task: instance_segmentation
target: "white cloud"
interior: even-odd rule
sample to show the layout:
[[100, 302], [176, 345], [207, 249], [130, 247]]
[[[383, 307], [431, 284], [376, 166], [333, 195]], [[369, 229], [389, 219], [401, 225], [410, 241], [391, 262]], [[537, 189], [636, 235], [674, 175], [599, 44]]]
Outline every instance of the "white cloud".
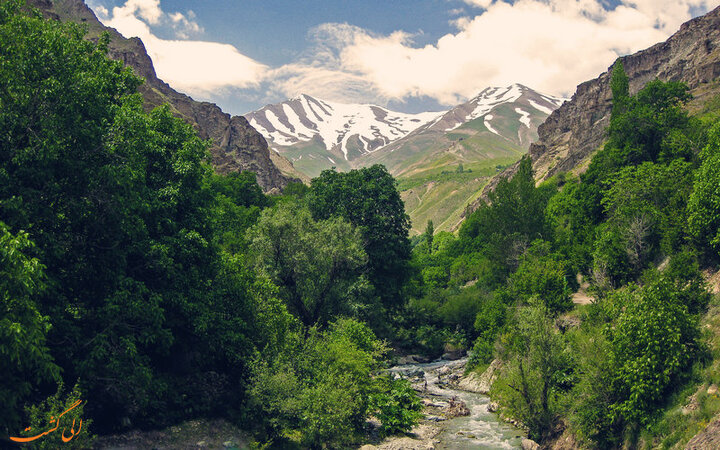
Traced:
[[[118, 30], [125, 37], [139, 37], [143, 42], [152, 60], [159, 77], [176, 88], [192, 95], [204, 96], [209, 92], [216, 91], [230, 86], [244, 88], [258, 85], [267, 70], [266, 66], [242, 54], [233, 45], [205, 41], [187, 40], [189, 36], [203, 32], [200, 26], [194, 19], [196, 14], [189, 10], [186, 15], [179, 12], [166, 13], [161, 9], [159, 0], [127, 0], [124, 5], [113, 8], [111, 15], [99, 8], [94, 8], [103, 23]], [[152, 32], [150, 25], [165, 25], [171, 27], [178, 39], [170, 40], [159, 38]]]
[[[125, 37], [138, 36], [143, 40], [160, 77], [177, 89], [205, 98], [233, 89], [245, 90], [250, 95], [266, 95], [265, 100], [273, 102], [302, 93], [340, 102], [403, 102], [413, 98], [430, 98], [445, 105], [453, 105], [472, 96], [485, 87], [519, 82], [550, 94], [571, 95], [577, 84], [597, 76], [609, 66], [617, 56], [634, 52], [666, 39], [685, 21], [720, 4], [720, 0], [620, 0], [620, 5], [610, 9], [606, 0], [465, 0], [466, 9], [447, 10], [455, 30], [429, 45], [417, 46], [414, 35], [401, 30], [383, 36], [349, 24], [326, 23], [309, 31], [310, 45], [302, 56], [283, 66], [271, 68], [244, 55], [231, 45], [188, 39], [203, 32], [192, 11], [165, 13], [158, 0], [128, 0], [110, 13], [100, 7], [93, 7], [105, 24], [117, 28]], [[153, 32], [158, 27], [173, 30], [176, 40], [162, 39]]]
[[[414, 46], [413, 36], [401, 30], [381, 37], [347, 24], [326, 24], [313, 31], [312, 36], [316, 42], [314, 53], [273, 73], [283, 75], [276, 88], [288, 95], [295, 95], [298, 89], [312, 89], [314, 95], [336, 101], [347, 101], [364, 93], [366, 101], [402, 101], [412, 97], [429, 96], [446, 105], [452, 105], [475, 94], [484, 87], [519, 82], [548, 93], [563, 95], [571, 94], [578, 83], [597, 76], [609, 66], [617, 56], [634, 52], [666, 39], [691, 17], [691, 11], [706, 11], [719, 4], [720, 0], [622, 0], [622, 5], [607, 10], [603, 0], [518, 0], [513, 3], [500, 0], [464, 0], [469, 4], [485, 9], [473, 17], [461, 17], [453, 22], [458, 31], [442, 36], [434, 45]], [[349, 86], [350, 95], [341, 89], [343, 85]]]

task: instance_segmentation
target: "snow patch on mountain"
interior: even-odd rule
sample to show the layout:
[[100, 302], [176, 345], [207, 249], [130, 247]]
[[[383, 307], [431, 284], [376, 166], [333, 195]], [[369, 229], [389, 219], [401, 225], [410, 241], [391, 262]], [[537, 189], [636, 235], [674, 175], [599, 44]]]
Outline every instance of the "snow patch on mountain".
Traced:
[[520, 108], [515, 108], [515, 112], [516, 112], [521, 115], [520, 120], [521, 124], [522, 122], [525, 126], [530, 127], [531, 124], [530, 119], [530, 114], [522, 109]]
[[531, 106], [540, 111], [549, 115], [553, 112], [553, 109], [547, 107], [539, 104], [532, 100], [528, 100]]
[[[476, 97], [450, 111], [452, 118], [445, 127], [444, 131], [451, 131], [459, 127], [468, 122], [483, 116], [487, 114], [495, 108], [504, 104], [513, 104], [520, 101], [524, 98], [530, 96], [534, 96], [538, 102], [527, 99], [533, 107], [546, 114], [548, 114], [565, 100], [540, 94], [520, 84], [514, 84], [506, 87], [489, 87], [480, 92]], [[523, 115], [521, 121], [525, 126], [529, 128], [529, 119], [524, 118], [528, 116]], [[463, 114], [459, 114], [458, 108], [465, 110], [472, 108], [469, 113]], [[545, 103], [545, 105], [540, 104], [539, 102]]]
[[404, 136], [442, 115], [445, 111], [413, 114], [395, 112], [378, 106], [366, 104], [345, 104], [325, 101], [306, 95], [301, 95], [280, 104], [266, 106], [259, 110], [246, 115], [249, 123], [275, 145], [287, 146], [316, 139], [320, 140], [328, 152], [341, 153], [348, 161], [351, 144], [355, 152], [368, 153]]
[[491, 126], [490, 121], [491, 120], [495, 117], [491, 114], [489, 114], [484, 117], [484, 124], [487, 129], [493, 133], [500, 135], [500, 133]]

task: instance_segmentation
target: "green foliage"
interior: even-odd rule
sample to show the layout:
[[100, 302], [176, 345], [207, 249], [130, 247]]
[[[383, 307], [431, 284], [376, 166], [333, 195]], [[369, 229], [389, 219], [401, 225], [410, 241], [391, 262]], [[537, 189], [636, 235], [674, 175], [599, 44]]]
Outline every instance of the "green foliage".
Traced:
[[577, 429], [585, 436], [604, 446], [619, 445], [626, 431], [636, 432], [653, 424], [665, 404], [670, 393], [680, 385], [693, 362], [700, 354], [698, 318], [687, 310], [687, 297], [698, 292], [691, 282], [681, 282], [675, 274], [651, 276], [643, 287], [630, 287], [617, 291], [603, 301], [604, 319], [592, 333], [588, 334], [582, 351], [581, 371], [586, 374], [578, 385], [574, 395], [577, 402], [575, 417]]
[[303, 198], [309, 193], [310, 189], [308, 186], [301, 182], [289, 182], [283, 190], [283, 195], [295, 197], [299, 199]]
[[14, 429], [19, 427], [22, 402], [38, 382], [59, 378], [59, 370], [53, 361], [47, 346], [46, 335], [50, 327], [50, 321], [48, 317], [41, 315], [35, 302], [44, 286], [43, 267], [36, 258], [32, 258], [27, 255], [32, 252], [33, 244], [29, 239], [27, 233], [21, 232], [16, 235], [11, 234], [4, 223], [0, 222], [0, 358], [3, 362], [3, 376], [0, 382], [0, 403], [5, 406], [0, 413], [0, 429]]
[[400, 306], [404, 302], [403, 287], [410, 275], [409, 264], [411, 253], [410, 243], [408, 238], [409, 220], [404, 211], [404, 206], [396, 187], [396, 182], [383, 166], [377, 165], [371, 167], [340, 173], [330, 170], [323, 171], [320, 176], [312, 180], [308, 203], [315, 220], [325, 220], [332, 217], [342, 217], [360, 230], [368, 260], [368, 278], [386, 307]]
[[448, 296], [443, 305], [438, 308], [437, 312], [447, 326], [455, 330], [463, 332], [467, 338], [472, 338], [475, 334], [475, 318], [482, 307], [485, 295], [481, 290], [476, 287], [470, 287]]
[[362, 272], [367, 262], [367, 257], [363, 248], [360, 233], [343, 219], [333, 218], [316, 222], [307, 208], [295, 203], [287, 203], [264, 211], [257, 223], [248, 232], [248, 238], [256, 269], [270, 278], [280, 289], [280, 295], [290, 310], [308, 327], [318, 323], [322, 326], [338, 314], [361, 314], [370, 299], [370, 287]]
[[474, 366], [490, 363], [493, 359], [494, 355], [494, 344], [497, 338], [505, 327], [507, 315], [506, 305], [503, 303], [500, 295], [494, 295], [485, 299], [475, 317], [474, 327], [478, 334], [478, 336], [474, 343], [472, 356], [469, 365]]
[[251, 393], [251, 407], [260, 417], [266, 437], [279, 443], [285, 440], [294, 441], [306, 447], [328, 446], [333, 447], [349, 444], [361, 430], [368, 415], [378, 413], [383, 423], [383, 430], [389, 433], [407, 430], [417, 418], [419, 401], [412, 390], [404, 384], [370, 376], [380, 367], [380, 359], [387, 349], [364, 324], [350, 319], [343, 319], [329, 325], [329, 329], [322, 333], [313, 328], [304, 337], [296, 333], [279, 353], [259, 360], [255, 365]]
[[489, 205], [482, 206], [467, 218], [459, 232], [459, 239], [455, 247], [457, 252], [461, 254], [481, 251], [493, 261], [495, 277], [501, 279], [517, 268], [518, 260], [531, 241], [544, 236], [547, 232], [544, 211], [551, 193], [535, 187], [531, 159], [526, 157], [521, 160], [516, 173], [510, 180], [504, 179], [499, 182], [495, 190], [489, 194]]
[[624, 292], [618, 300], [625, 308], [616, 321], [614, 329], [609, 331], [610, 347], [610, 364], [613, 369], [612, 387], [619, 399], [611, 407], [612, 419], [646, 426], [651, 420], [659, 405], [666, 397], [667, 390], [673, 387], [678, 378], [688, 367], [696, 351], [699, 332], [696, 319], [687, 312], [687, 308], [680, 300], [672, 284], [661, 281], [642, 288], [636, 293]]
[[519, 302], [526, 303], [533, 298], [540, 299], [550, 313], [555, 314], [566, 311], [572, 308], [572, 303], [570, 298], [571, 292], [567, 279], [568, 269], [562, 259], [557, 255], [550, 254], [550, 244], [539, 240], [534, 242], [522, 257], [517, 271], [508, 278], [508, 294]]
[[[232, 252], [243, 247], [230, 236], [254, 222], [252, 208], [264, 206], [264, 200], [251, 175], [210, 177], [206, 144], [165, 106], [146, 114], [136, 89], [142, 81], [121, 63], [107, 59], [107, 34], [94, 43], [85, 39], [80, 26], [41, 19], [38, 13], [24, 14], [15, 1], [0, 4], [0, 125], [4, 131], [0, 139], [0, 214], [5, 222], [1, 236], [32, 236], [35, 248], [19, 242], [26, 270], [9, 272], [11, 283], [24, 283], [29, 291], [10, 290], [14, 298], [4, 300], [3, 316], [25, 328], [25, 350], [38, 357], [12, 369], [11, 376], [23, 377], [39, 390], [38, 378], [52, 360], [61, 368], [64, 381], [81, 379], [89, 401], [87, 413], [105, 431], [127, 420], [153, 426], [215, 410], [221, 397], [231, 404], [243, 397], [243, 383], [231, 385], [229, 379], [243, 380], [247, 357], [255, 351], [253, 342], [264, 343], [255, 327], [255, 283], [251, 274], [229, 275], [230, 257], [223, 261], [217, 243]], [[46, 288], [41, 291], [38, 260], [43, 262]], [[24, 381], [18, 383], [22, 396], [28, 392]]]
[[634, 96], [627, 99], [625, 107], [619, 110], [614, 108], [609, 129], [609, 139], [605, 149], [612, 149], [617, 158], [613, 163], [617, 169], [624, 163], [636, 164], [645, 161], [668, 161], [678, 156], [673, 152], [679, 149], [673, 144], [674, 130], [687, 130], [691, 123], [686, 112], [682, 107], [683, 103], [690, 99], [687, 86], [678, 82], [663, 82], [656, 80], [650, 82]]
[[432, 220], [428, 220], [428, 221], [425, 233], [425, 239], [427, 244], [428, 252], [428, 253], [432, 253], [433, 251], [434, 226]]
[[[84, 413], [84, 407], [88, 400], [84, 398], [77, 383], [69, 393], [63, 393], [64, 385], [60, 381], [56, 393], [52, 395], [37, 405], [28, 406], [27, 411], [30, 421], [29, 430], [19, 433], [24, 437], [33, 437], [57, 426], [57, 430], [24, 445], [28, 448], [41, 450], [62, 448], [75, 449], [85, 449], [91, 447], [95, 437], [91, 432], [92, 422]], [[63, 438], [71, 438], [66, 443]]]
[[605, 193], [602, 200], [609, 225], [619, 231], [623, 236], [629, 261], [635, 274], [639, 273], [660, 251], [669, 254], [677, 250], [683, 242], [684, 235], [686, 202], [689, 196], [692, 177], [691, 164], [680, 159], [675, 159], [666, 165], [646, 162], [636, 166], [626, 167], [615, 174], [611, 180], [611, 186]]
[[251, 172], [238, 172], [225, 175], [211, 174], [209, 178], [210, 184], [210, 191], [215, 204], [215, 210], [213, 214], [214, 222], [214, 233], [221, 247], [232, 252], [241, 252], [246, 250], [247, 244], [244, 239], [245, 231], [256, 222], [263, 207], [269, 206], [269, 201], [257, 184], [255, 174]]
[[409, 381], [404, 379], [396, 379], [389, 376], [382, 376], [375, 379], [377, 386], [378, 392], [372, 395], [370, 401], [370, 407], [374, 414], [381, 422], [380, 435], [385, 436], [408, 431], [417, 424], [422, 415], [422, 403], [413, 389]]
[[554, 329], [551, 319], [546, 315], [542, 306], [534, 305], [520, 308], [515, 316], [512, 331], [502, 340], [505, 344], [502, 355], [508, 363], [506, 372], [493, 387], [494, 393], [508, 409], [512, 416], [517, 418], [528, 427], [528, 437], [539, 442], [550, 432], [559, 412], [558, 395], [566, 388], [565, 381], [573, 371], [573, 361], [561, 335]]
[[709, 130], [709, 143], [701, 153], [702, 163], [696, 172], [692, 193], [688, 201], [688, 227], [691, 234], [698, 242], [701, 247], [710, 246], [715, 252], [715, 257], [720, 248], [720, 200], [720, 121]]
[[623, 113], [629, 98], [629, 81], [624, 69], [622, 61], [618, 59], [613, 66], [613, 70], [611, 80], [611, 86], [613, 105], [613, 115], [616, 116]]

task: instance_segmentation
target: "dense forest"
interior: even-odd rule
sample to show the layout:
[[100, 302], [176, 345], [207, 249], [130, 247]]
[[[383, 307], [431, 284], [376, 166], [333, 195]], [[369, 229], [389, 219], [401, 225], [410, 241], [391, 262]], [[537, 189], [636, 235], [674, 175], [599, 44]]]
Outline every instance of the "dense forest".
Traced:
[[[382, 165], [348, 172], [325, 171], [309, 185], [290, 184], [280, 196], [264, 196], [252, 173], [214, 174], [208, 163], [208, 145], [166, 106], [146, 112], [137, 89], [143, 81], [107, 55], [108, 36], [91, 43], [80, 26], [47, 20], [15, 0], [0, 2], [0, 371], [0, 429], [5, 436], [33, 435], [25, 426], [37, 428], [81, 399], [87, 401], [67, 414], [84, 420], [82, 433], [65, 446], [88, 447], [95, 435], [131, 428], [160, 428], [194, 417], [224, 417], [252, 433], [258, 444], [293, 447], [342, 447], [360, 442], [370, 415], [379, 419], [383, 436], [409, 430], [421, 418], [421, 403], [408, 383], [383, 372], [392, 353], [419, 353], [435, 358], [450, 350], [470, 350], [470, 370], [482, 370], [494, 359], [504, 362], [491, 396], [540, 443], [569, 428], [583, 446], [609, 448], [640, 442], [668, 446], [684, 438], [689, 423], [704, 417], [671, 415], [672, 403], [698, 383], [719, 382], [713, 361], [719, 357], [699, 325], [712, 302], [700, 270], [720, 263], [720, 123], [712, 111], [691, 118], [683, 107], [691, 95], [682, 83], [654, 81], [631, 97], [621, 63], [613, 72], [613, 109], [607, 142], [580, 177], [562, 174], [536, 187], [530, 158], [523, 159], [516, 175], [500, 182], [486, 204], [468, 217], [457, 234], [435, 232], [430, 221], [424, 234], [409, 240], [410, 225], [394, 179]], [[570, 300], [580, 283], [579, 273], [596, 300], [580, 308]], [[31, 445], [54, 449], [62, 438], [57, 433]], [[709, 397], [697, 414], [713, 415], [720, 404]]]

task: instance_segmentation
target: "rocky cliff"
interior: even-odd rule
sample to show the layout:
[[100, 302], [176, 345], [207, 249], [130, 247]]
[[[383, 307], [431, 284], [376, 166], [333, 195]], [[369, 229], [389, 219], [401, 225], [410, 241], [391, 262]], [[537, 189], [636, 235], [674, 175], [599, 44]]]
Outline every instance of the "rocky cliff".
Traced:
[[[596, 79], [580, 84], [572, 98], [552, 113], [538, 129], [538, 140], [530, 146], [529, 153], [533, 161], [536, 179], [539, 183], [557, 173], [577, 170], [604, 141], [612, 107], [610, 84], [612, 65]], [[648, 82], [657, 78], [664, 81], [681, 81], [686, 83], [695, 95], [708, 96], [717, 94], [720, 89], [715, 82], [720, 75], [720, 7], [707, 14], [687, 22], [669, 39], [637, 53], [620, 58], [630, 81], [630, 94], [636, 93]], [[515, 164], [491, 180], [483, 191], [483, 197], [496, 186], [501, 178], [512, 176], [516, 171], [519, 164]], [[466, 210], [466, 215], [478, 208], [477, 201]]]
[[115, 30], [102, 25], [89, 7], [81, 0], [30, 0], [29, 4], [41, 10], [45, 16], [59, 20], [83, 23], [88, 26], [88, 38], [95, 39], [104, 31], [108, 31], [111, 38], [109, 56], [132, 68], [137, 75], [144, 77], [146, 81], [139, 89], [145, 100], [146, 109], [150, 109], [167, 102], [174, 113], [192, 125], [202, 139], [210, 139], [212, 143], [210, 150], [214, 169], [219, 173], [227, 173], [235, 171], [252, 171], [256, 173], [258, 183], [265, 192], [281, 189], [293, 179], [283, 174], [271, 161], [267, 144], [263, 136], [250, 126], [244, 117], [227, 115], [216, 104], [196, 101], [188, 96], [176, 91], [157, 77], [151, 60], [141, 40], [137, 38], [126, 39]]

